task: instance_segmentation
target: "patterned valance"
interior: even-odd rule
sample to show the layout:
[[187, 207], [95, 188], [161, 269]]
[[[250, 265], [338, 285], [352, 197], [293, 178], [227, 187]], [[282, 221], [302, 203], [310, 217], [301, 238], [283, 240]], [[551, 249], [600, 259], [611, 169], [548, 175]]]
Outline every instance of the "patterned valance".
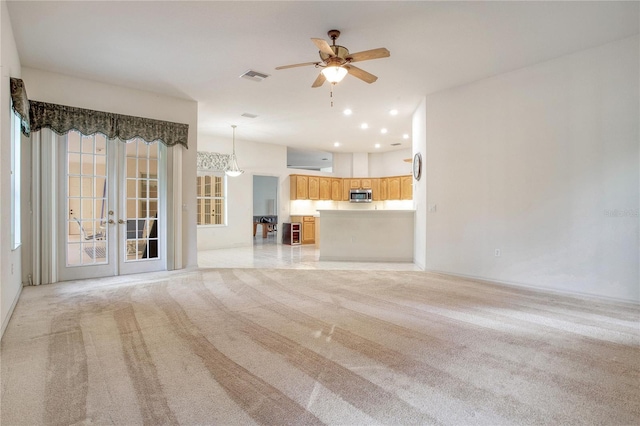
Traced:
[[227, 167], [230, 155], [210, 152], [197, 151], [197, 169], [201, 171], [223, 171], [227, 169]]
[[12, 107], [14, 111], [21, 119], [21, 131], [26, 136], [30, 136], [30, 106], [23, 80], [15, 78], [10, 78], [10, 88], [12, 103]]
[[37, 131], [43, 128], [49, 128], [55, 132], [62, 135], [72, 130], [76, 130], [86, 135], [101, 133], [110, 138], [118, 138], [124, 141], [136, 138], [140, 138], [147, 142], [159, 141], [168, 146], [180, 144], [188, 149], [188, 124], [184, 124], [98, 111], [37, 101], [30, 101], [30, 118], [32, 131]]

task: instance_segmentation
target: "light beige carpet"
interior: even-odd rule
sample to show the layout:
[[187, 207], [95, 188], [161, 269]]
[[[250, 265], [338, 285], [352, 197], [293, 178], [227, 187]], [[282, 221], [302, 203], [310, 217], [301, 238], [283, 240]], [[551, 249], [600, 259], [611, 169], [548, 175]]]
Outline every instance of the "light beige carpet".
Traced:
[[514, 425], [537, 424], [636, 425], [640, 423], [640, 339], [638, 306], [545, 294], [419, 272], [366, 272], [296, 270], [214, 269], [188, 272], [70, 283], [25, 288], [1, 345], [1, 425], [134, 424], [230, 425], [241, 424], [387, 424]]

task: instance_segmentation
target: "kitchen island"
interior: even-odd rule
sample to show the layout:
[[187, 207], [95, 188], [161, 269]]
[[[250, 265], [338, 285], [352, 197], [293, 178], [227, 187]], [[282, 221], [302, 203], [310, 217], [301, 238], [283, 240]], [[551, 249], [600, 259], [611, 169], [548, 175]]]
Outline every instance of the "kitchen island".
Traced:
[[319, 210], [322, 226], [320, 230], [320, 239], [321, 243], [319, 257], [320, 261], [326, 260], [333, 261], [370, 261], [393, 262], [413, 262], [414, 228], [415, 210]]

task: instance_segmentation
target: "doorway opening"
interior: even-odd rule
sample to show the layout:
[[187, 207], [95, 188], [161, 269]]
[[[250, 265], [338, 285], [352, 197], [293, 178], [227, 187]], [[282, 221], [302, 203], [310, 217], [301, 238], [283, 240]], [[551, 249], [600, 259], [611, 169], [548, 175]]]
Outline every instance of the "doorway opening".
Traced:
[[277, 244], [278, 238], [278, 218], [277, 214], [278, 210], [278, 177], [253, 175], [253, 241], [254, 245]]

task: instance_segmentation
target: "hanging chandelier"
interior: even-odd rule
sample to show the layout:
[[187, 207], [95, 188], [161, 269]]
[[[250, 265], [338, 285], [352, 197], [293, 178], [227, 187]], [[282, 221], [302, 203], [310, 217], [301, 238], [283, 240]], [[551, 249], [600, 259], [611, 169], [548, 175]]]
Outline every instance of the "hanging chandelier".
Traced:
[[229, 161], [226, 169], [225, 170], [225, 174], [231, 177], [236, 177], [241, 175], [244, 171], [239, 168], [235, 151], [235, 133], [236, 125], [232, 125], [233, 131], [233, 148], [231, 156], [229, 157]]

